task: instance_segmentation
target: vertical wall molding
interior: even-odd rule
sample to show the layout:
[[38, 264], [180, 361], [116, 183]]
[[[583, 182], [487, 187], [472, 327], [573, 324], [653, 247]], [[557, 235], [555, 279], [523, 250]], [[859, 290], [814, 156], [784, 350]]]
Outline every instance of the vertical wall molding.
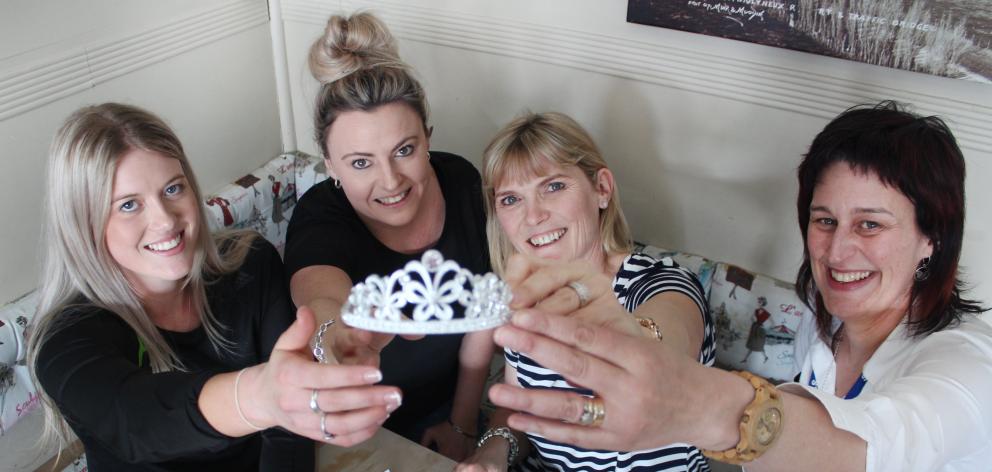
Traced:
[[5, 120], [88, 89], [131, 72], [166, 60], [189, 51], [221, 40], [269, 22], [267, 7], [263, 2], [238, 0], [229, 2], [154, 26], [140, 32], [97, 40], [91, 43], [67, 47], [67, 52], [52, 55], [30, 65], [7, 70], [0, 70], [0, 121]]
[[282, 0], [283, 14], [286, 21], [323, 26], [332, 12], [373, 9], [387, 21], [394, 33], [401, 38], [453, 48], [553, 64], [751, 104], [829, 120], [851, 104], [876, 101], [881, 98], [889, 98], [914, 104], [923, 113], [940, 115], [951, 120], [961, 147], [992, 153], [992, 107], [936, 95], [890, 87], [783, 66], [677, 47], [588, 32], [500, 18], [409, 5], [398, 2], [355, 0], [330, 4], [316, 0]]

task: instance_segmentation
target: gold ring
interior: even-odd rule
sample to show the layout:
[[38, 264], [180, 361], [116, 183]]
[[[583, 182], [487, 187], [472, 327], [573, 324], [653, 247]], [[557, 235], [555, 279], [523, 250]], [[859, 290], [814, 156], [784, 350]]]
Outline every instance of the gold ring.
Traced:
[[579, 304], [578, 308], [582, 308], [588, 303], [590, 299], [590, 295], [588, 287], [584, 284], [578, 281], [572, 281], [567, 284], [567, 287], [571, 288], [576, 294], [578, 298]]
[[596, 427], [602, 425], [605, 419], [605, 404], [602, 399], [596, 396], [585, 398], [583, 405], [583, 410], [578, 422], [578, 424], [585, 426]]

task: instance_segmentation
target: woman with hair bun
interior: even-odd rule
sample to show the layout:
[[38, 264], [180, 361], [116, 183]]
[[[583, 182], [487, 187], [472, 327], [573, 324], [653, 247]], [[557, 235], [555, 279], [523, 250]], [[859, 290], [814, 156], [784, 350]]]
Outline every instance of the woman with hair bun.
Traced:
[[323, 36], [312, 45], [309, 58], [310, 71], [321, 84], [315, 107], [315, 132], [330, 178], [310, 189], [297, 204], [288, 229], [285, 259], [295, 303], [311, 307], [327, 328], [327, 345], [341, 363], [379, 365], [386, 383], [403, 389], [403, 403], [384, 426], [414, 441], [431, 446], [457, 461], [467, 456], [474, 448], [481, 395], [494, 349], [489, 331], [464, 335], [432, 336], [417, 340], [375, 334], [334, 323], [353, 284], [372, 274], [388, 274], [433, 248], [476, 274], [490, 270], [479, 172], [464, 157], [437, 151], [429, 152], [431, 132], [425, 91], [398, 55], [395, 41], [384, 24], [372, 14], [358, 13], [349, 17], [331, 16]]
[[395, 387], [372, 386], [382, 375], [372, 366], [316, 365], [306, 348], [316, 326], [311, 311], [302, 307], [295, 318], [280, 256], [272, 245], [251, 231], [209, 233], [200, 190], [178, 138], [161, 119], [136, 107], [109, 103], [81, 109], [70, 116], [53, 141], [49, 159], [45, 210], [46, 260], [38, 313], [29, 343], [28, 364], [44, 405], [47, 438], [57, 438], [64, 444], [72, 431], [82, 441], [91, 471], [285, 470], [313, 471], [314, 439], [347, 447], [371, 437], [400, 400]]

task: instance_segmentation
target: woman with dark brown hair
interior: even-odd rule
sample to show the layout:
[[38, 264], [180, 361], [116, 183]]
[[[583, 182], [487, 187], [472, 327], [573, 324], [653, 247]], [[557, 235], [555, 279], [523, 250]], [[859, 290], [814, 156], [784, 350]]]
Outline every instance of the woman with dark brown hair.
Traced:
[[604, 409], [599, 427], [578, 425], [590, 400], [567, 392], [524, 390], [505, 385], [494, 386], [489, 393], [495, 404], [529, 413], [510, 416], [508, 425], [548, 439], [598, 449], [638, 449], [676, 442], [695, 444], [713, 459], [747, 465], [748, 470], [965, 471], [988, 469], [992, 452], [992, 328], [976, 315], [986, 309], [964, 297], [958, 269], [964, 224], [964, 158], [947, 126], [938, 118], [917, 116], [888, 101], [874, 107], [853, 107], [833, 120], [814, 140], [799, 169], [798, 221], [806, 246], [796, 289], [817, 314], [802, 323], [796, 341], [798, 381], [777, 387], [747, 372], [730, 373], [692, 363], [663, 344], [600, 328], [607, 304], [592, 312], [593, 301], [576, 309], [575, 300], [547, 296], [576, 282], [589, 288], [592, 300], [611, 296], [600, 274], [580, 266], [539, 267], [524, 259], [512, 259], [507, 269], [515, 292], [513, 325], [496, 330], [496, 343], [523, 353], [574, 382], [598, 392]]

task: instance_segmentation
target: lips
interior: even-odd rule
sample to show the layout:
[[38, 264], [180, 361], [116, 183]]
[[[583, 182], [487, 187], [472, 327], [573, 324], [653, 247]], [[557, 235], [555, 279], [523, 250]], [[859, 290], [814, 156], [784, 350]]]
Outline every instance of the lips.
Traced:
[[542, 247], [553, 243], [559, 240], [567, 231], [565, 228], [555, 230], [537, 235], [528, 239], [528, 242], [535, 247]]
[[400, 193], [392, 196], [376, 198], [375, 201], [381, 204], [386, 206], [390, 206], [395, 205], [403, 201], [410, 193], [410, 188]]

